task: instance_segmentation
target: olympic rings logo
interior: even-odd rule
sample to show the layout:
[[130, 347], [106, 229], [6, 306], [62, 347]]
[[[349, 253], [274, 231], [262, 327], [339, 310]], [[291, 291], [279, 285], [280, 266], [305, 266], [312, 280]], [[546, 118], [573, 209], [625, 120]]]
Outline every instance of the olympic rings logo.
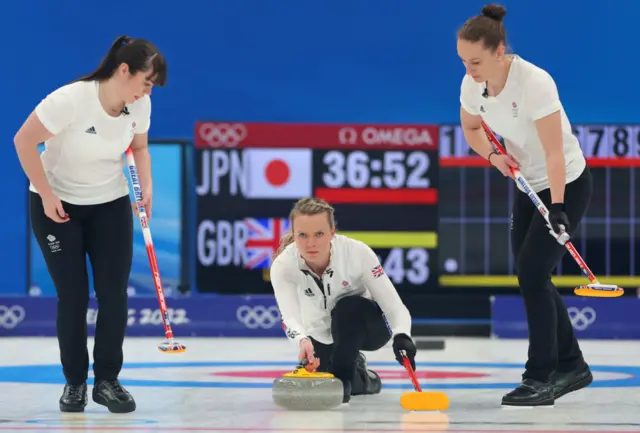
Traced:
[[25, 319], [26, 313], [22, 306], [15, 305], [8, 307], [4, 305], [0, 305], [0, 327], [7, 329], [13, 329]]
[[582, 309], [575, 307], [570, 307], [567, 309], [570, 319], [571, 323], [574, 329], [581, 331], [585, 330], [592, 324], [596, 321], [596, 313], [594, 309], [590, 307], [586, 307]]
[[198, 129], [199, 137], [211, 147], [235, 147], [247, 137], [248, 133], [246, 127], [242, 124], [219, 124], [208, 122], [201, 124]]
[[259, 328], [268, 329], [276, 325], [281, 323], [280, 314], [278, 308], [275, 306], [265, 307], [260, 305], [251, 307], [245, 305], [238, 308], [236, 314], [237, 319], [249, 329], [255, 329]]
[[358, 137], [358, 133], [356, 129], [351, 127], [344, 127], [339, 130], [338, 135], [339, 140], [340, 144], [344, 144], [353, 145], [357, 144]]

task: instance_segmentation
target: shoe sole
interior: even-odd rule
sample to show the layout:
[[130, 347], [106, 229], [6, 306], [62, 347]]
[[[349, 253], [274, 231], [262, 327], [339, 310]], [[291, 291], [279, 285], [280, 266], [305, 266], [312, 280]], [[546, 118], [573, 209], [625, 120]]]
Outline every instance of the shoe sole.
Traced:
[[502, 404], [501, 408], [504, 410], [518, 410], [549, 409], [555, 409], [554, 402], [550, 404], [535, 404], [537, 405], [525, 404], [520, 405], [518, 404]]
[[92, 400], [96, 403], [106, 407], [112, 413], [129, 413], [135, 411], [136, 407], [135, 401], [129, 402], [129, 403], [110, 405], [103, 399], [99, 397], [94, 396]]
[[531, 408], [531, 409], [540, 407], [541, 408], [554, 408], [554, 398], [550, 398], [535, 403], [525, 402], [510, 402], [508, 403], [502, 402], [502, 407], [505, 408]]
[[75, 413], [84, 412], [86, 405], [82, 407], [78, 407], [63, 405], [65, 404], [60, 404], [60, 411], [62, 412], [71, 413]]
[[580, 381], [576, 382], [570, 386], [564, 389], [560, 392], [558, 394], [554, 394], [554, 398], [557, 399], [569, 393], [577, 391], [584, 388], [588, 386], [593, 382], [593, 378], [592, 374], [590, 374]]

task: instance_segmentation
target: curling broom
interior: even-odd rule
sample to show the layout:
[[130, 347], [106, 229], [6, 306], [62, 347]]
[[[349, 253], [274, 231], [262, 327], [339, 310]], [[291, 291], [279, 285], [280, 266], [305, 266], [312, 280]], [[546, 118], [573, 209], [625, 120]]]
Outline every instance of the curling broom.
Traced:
[[161, 352], [168, 353], [180, 353], [186, 351], [186, 347], [174, 340], [173, 332], [171, 326], [158, 266], [153, 243], [147, 217], [146, 211], [141, 202], [142, 198], [142, 192], [135, 162], [131, 148], [127, 148], [125, 153], [131, 181], [133, 187], [134, 195], [138, 211], [138, 215], [141, 226], [149, 260], [156, 292], [162, 316], [165, 331], [166, 341], [162, 342], [158, 347]]
[[[576, 287], [574, 291], [577, 295], [591, 297], [618, 297], [624, 295], [624, 290], [617, 285], [605, 284], [600, 283], [576, 250], [571, 241], [568, 233], [564, 232], [557, 234], [552, 229], [548, 232], [556, 239], [558, 243], [565, 246], [580, 268], [585, 276], [589, 279], [590, 283], [588, 284]], [[546, 221], [549, 229], [551, 226], [548, 215], [548, 210], [539, 197], [533, 190], [517, 168], [509, 167], [517, 183], [521, 185], [533, 203]], [[494, 146], [495, 150], [498, 154], [506, 155], [507, 153], [486, 123], [482, 120], [482, 126], [488, 138]]]
[[402, 356], [404, 366], [408, 373], [414, 388], [416, 392], [407, 392], [402, 395], [400, 399], [400, 404], [405, 410], [414, 411], [439, 411], [446, 410], [449, 406], [450, 402], [446, 394], [442, 392], [424, 392], [421, 388], [414, 371], [406, 355], [404, 353]]

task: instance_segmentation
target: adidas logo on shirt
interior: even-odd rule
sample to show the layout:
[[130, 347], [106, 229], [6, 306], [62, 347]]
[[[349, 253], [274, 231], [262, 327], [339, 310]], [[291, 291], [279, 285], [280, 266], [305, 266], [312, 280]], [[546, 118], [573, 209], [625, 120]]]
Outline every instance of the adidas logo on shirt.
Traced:
[[311, 289], [312, 288], [307, 288], [306, 290], [305, 288], [304, 294], [309, 297], [311, 297], [315, 296], [315, 295]]
[[88, 128], [85, 132], [91, 134], [95, 134], [97, 133], [95, 127], [91, 126], [93, 127]]

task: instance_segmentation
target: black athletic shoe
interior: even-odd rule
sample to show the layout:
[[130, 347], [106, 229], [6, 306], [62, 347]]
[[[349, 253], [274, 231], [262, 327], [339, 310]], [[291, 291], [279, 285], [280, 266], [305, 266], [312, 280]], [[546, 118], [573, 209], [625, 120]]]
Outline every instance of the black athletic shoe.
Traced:
[[362, 352], [358, 352], [358, 354], [356, 360], [356, 368], [363, 370], [367, 370], [367, 361], [365, 356]]
[[553, 388], [551, 382], [542, 382], [532, 379], [524, 379], [518, 387], [509, 393], [503, 396], [502, 403], [503, 406], [516, 406], [520, 407], [541, 406], [554, 406]]
[[131, 394], [122, 387], [117, 379], [115, 380], [107, 380], [97, 381], [94, 386], [92, 394], [94, 402], [107, 407], [110, 412], [115, 413], [126, 413], [133, 412], [136, 408], [136, 404]]
[[62, 395], [59, 401], [60, 410], [63, 412], [83, 412], [88, 402], [87, 391], [87, 386], [85, 382], [83, 385], [72, 385], [66, 384]]
[[343, 399], [342, 403], [345, 404], [345, 403], [349, 403], [351, 395], [351, 390], [352, 390], [350, 381], [343, 381]]
[[356, 361], [356, 368], [355, 370], [357, 385], [356, 387], [352, 387], [351, 395], [367, 395], [380, 393], [382, 386], [380, 377], [375, 371], [368, 369], [367, 361], [365, 355], [361, 352], [359, 352]]
[[379, 394], [381, 391], [382, 385], [380, 376], [374, 371], [369, 369], [367, 371], [369, 379], [368, 382], [366, 392], [368, 394]]
[[553, 390], [554, 398], [557, 399], [571, 392], [577, 391], [590, 385], [593, 381], [593, 377], [588, 365], [584, 363], [584, 365], [570, 372], [554, 372], [551, 376], [551, 382], [553, 385]]

